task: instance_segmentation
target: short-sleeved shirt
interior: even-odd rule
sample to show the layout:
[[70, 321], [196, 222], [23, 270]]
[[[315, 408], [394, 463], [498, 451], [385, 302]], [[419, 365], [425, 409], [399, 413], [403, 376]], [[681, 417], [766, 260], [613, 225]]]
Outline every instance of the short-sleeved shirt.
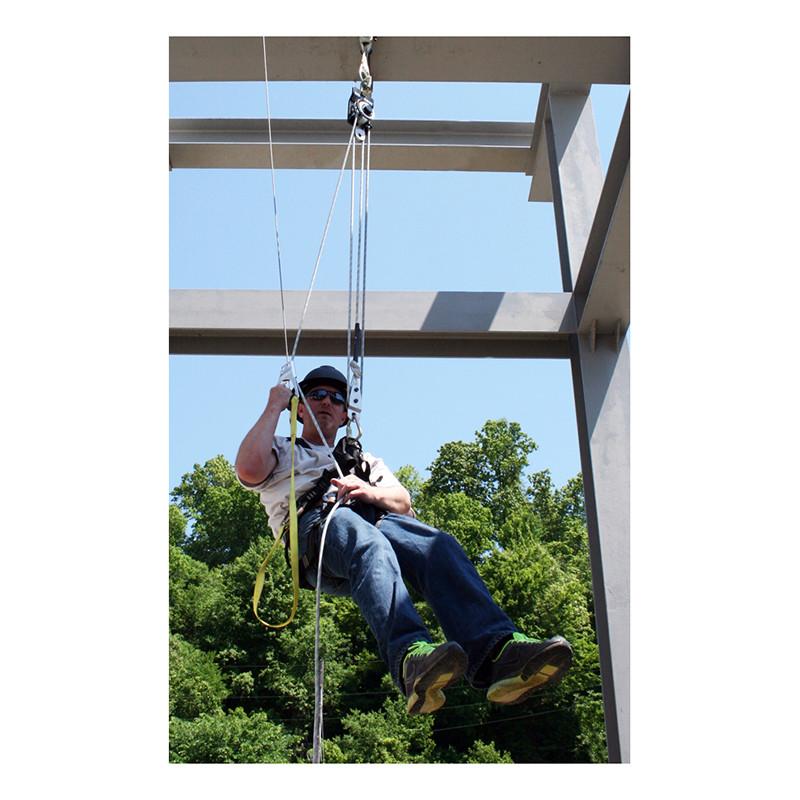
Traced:
[[[277, 461], [275, 469], [265, 480], [257, 484], [249, 484], [239, 479], [243, 487], [259, 492], [261, 501], [265, 508], [275, 538], [279, 538], [285, 519], [288, 517], [291, 467], [291, 440], [286, 437], [274, 436], [272, 449]], [[329, 469], [334, 469], [334, 461], [330, 454], [330, 449], [324, 445], [313, 445], [298, 437], [295, 448], [295, 496], [299, 498], [314, 486], [323, 473]], [[362, 455], [364, 461], [370, 465], [370, 484], [389, 487], [402, 485], [382, 460], [364, 451]], [[325, 491], [336, 491], [332, 485]]]

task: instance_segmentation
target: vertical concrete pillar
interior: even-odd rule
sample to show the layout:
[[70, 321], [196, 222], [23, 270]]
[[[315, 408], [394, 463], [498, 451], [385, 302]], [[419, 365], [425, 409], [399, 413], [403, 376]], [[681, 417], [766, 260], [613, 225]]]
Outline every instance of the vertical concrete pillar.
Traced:
[[[629, 346], [627, 334], [619, 344], [614, 336], [571, 336], [570, 351], [587, 516], [594, 600], [609, 756], [611, 762], [629, 762], [630, 647], [629, 590]], [[563, 286], [565, 291], [573, 291], [581, 264], [603, 184], [603, 174], [588, 86], [572, 87], [550, 86], [545, 128]]]

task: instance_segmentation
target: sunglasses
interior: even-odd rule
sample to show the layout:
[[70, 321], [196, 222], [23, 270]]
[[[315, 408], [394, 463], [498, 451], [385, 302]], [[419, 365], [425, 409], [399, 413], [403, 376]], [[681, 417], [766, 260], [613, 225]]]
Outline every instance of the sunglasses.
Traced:
[[331, 402], [338, 405], [344, 406], [346, 402], [345, 397], [339, 392], [319, 388], [311, 391], [306, 394], [306, 398], [317, 401], [323, 401], [326, 397], [330, 398]]

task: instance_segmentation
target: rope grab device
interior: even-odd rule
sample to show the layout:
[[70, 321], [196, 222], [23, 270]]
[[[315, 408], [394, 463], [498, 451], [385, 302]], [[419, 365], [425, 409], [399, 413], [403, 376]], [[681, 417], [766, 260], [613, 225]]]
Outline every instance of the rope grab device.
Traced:
[[[360, 59], [357, 84], [352, 89], [347, 108], [347, 121], [350, 126], [350, 134], [295, 338], [291, 355], [289, 351], [284, 299], [269, 95], [266, 37], [262, 37], [270, 167], [272, 183], [274, 223], [286, 360], [280, 371], [279, 381], [292, 390], [290, 405], [290, 446], [292, 454], [290, 480], [289, 513], [284, 525], [284, 534], [288, 539], [288, 559], [291, 571], [293, 600], [289, 617], [281, 624], [271, 624], [261, 619], [258, 612], [267, 566], [283, 538], [279, 536], [259, 568], [253, 592], [252, 607], [256, 618], [267, 628], [280, 629], [290, 624], [296, 615], [299, 599], [298, 511], [294, 482], [294, 456], [298, 406], [301, 401], [333, 463], [332, 469], [325, 472], [320, 481], [328, 485], [332, 476], [344, 477], [344, 471], [360, 474], [362, 430], [360, 420], [362, 405], [364, 359], [368, 205], [371, 134], [374, 110], [372, 77], [368, 63], [375, 41], [374, 37], [359, 37]], [[294, 365], [304, 320], [315, 284], [323, 251], [348, 158], [351, 158], [351, 192], [347, 337], [347, 432], [333, 451], [329, 446], [299, 384]], [[322, 761], [322, 680], [323, 666], [319, 650], [320, 591], [322, 556], [328, 525], [342, 501], [338, 500], [326, 516], [319, 541], [315, 605], [315, 707], [313, 729], [313, 764]], [[357, 225], [356, 220], [356, 149], [354, 142], [360, 144], [360, 159]], [[308, 492], [301, 501], [300, 514], [310, 501]]]

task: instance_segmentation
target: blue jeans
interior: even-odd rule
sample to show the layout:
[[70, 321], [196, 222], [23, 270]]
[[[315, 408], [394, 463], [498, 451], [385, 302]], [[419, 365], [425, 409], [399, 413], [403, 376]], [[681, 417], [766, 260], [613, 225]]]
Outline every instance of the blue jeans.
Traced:
[[[388, 666], [393, 679], [402, 691], [401, 663], [409, 644], [420, 640], [431, 641], [431, 636], [413, 605], [405, 582], [424, 597], [437, 618], [448, 640], [457, 642], [465, 651], [468, 659], [466, 678], [475, 688], [484, 688], [488, 683], [476, 674], [497, 643], [517, 630], [507, 615], [496, 605], [476, 570], [454, 537], [404, 515], [388, 514], [374, 526], [348, 508], [338, 508], [327, 529], [322, 560], [323, 568], [321, 591], [331, 594], [352, 596], [377, 640], [380, 656]], [[311, 536], [320, 536], [320, 508], [308, 510], [301, 518], [299, 528], [299, 549], [302, 556]], [[306, 570], [306, 580], [316, 588], [316, 566]]]

